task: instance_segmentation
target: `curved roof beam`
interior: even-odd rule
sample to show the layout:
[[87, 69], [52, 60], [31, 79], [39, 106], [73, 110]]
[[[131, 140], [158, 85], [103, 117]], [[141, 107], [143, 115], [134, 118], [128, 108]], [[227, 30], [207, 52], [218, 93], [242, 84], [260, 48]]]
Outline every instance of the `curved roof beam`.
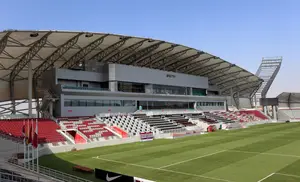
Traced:
[[238, 77], [240, 78], [235, 78], [228, 80], [225, 81], [225, 80], [219, 83], [217, 83], [218, 86], [222, 86], [223, 88], [223, 85], [231, 85], [231, 83], [236, 83], [247, 80], [248, 79], [253, 75], [245, 75], [247, 76]]
[[[186, 64], [190, 65], [190, 61], [191, 62], [196, 59], [200, 57], [200, 55], [204, 54], [204, 52], [197, 52], [197, 53], [188, 57], [182, 59], [176, 60], [178, 61], [171, 63], [173, 64], [169, 64], [166, 68], [166, 70], [173, 71], [173, 72], [176, 71], [183, 72], [180, 70], [178, 70], [178, 68], [184, 65], [188, 65]], [[181, 66], [178, 66], [179, 65]]]
[[[213, 59], [218, 59], [218, 57], [213, 56], [200, 60], [198, 60], [192, 63], [190, 62], [185, 64], [189, 64], [185, 66], [184, 68], [185, 69], [180, 71], [183, 71], [185, 73], [189, 73], [194, 71], [202, 67], [200, 66], [203, 65], [209, 62]], [[179, 67], [182, 68], [182, 67], [183, 66]], [[179, 70], [178, 68], [177, 70]]]
[[0, 41], [0, 54], [3, 52], [7, 44], [9, 36], [12, 32], [7, 32], [2, 38]]
[[[190, 50], [192, 49], [189, 48], [178, 52], [165, 57], [155, 62], [152, 62], [151, 65], [152, 68], [157, 68], [155, 69], [159, 68], [160, 69], [165, 68], [165, 64], [171, 64], [172, 62], [176, 62], [178, 58], [185, 54]], [[160, 67], [161, 66], [163, 67]]]
[[118, 50], [118, 49], [124, 45], [128, 39], [132, 38], [130, 37], [125, 37], [123, 38], [119, 41], [105, 48], [98, 53], [96, 54], [88, 60], [86, 61], [95, 60], [100, 62], [104, 62], [109, 59], [104, 60], [107, 56], [115, 54]]
[[201, 76], [207, 76], [209, 79], [211, 75], [218, 75], [223, 74], [223, 73], [228, 71], [229, 70], [236, 65], [232, 64], [229, 63], [229, 65], [218, 69], [215, 69], [204, 74]]
[[[236, 79], [240, 74], [240, 72], [235, 72], [232, 74], [226, 74], [226, 76], [223, 76], [222, 79], [217, 79], [219, 80], [213, 79], [217, 81], [213, 82], [216, 86], [217, 85], [221, 83], [223, 83], [227, 81], [232, 79], [232, 78]], [[210, 81], [211, 82], [212, 82], [211, 78]]]
[[86, 46], [80, 50], [76, 53], [63, 64], [60, 68], [71, 68], [75, 66], [83, 60], [87, 55], [98, 47], [102, 44], [104, 40], [109, 34], [105, 34], [105, 35], [97, 39]]
[[46, 43], [47, 41], [48, 36], [53, 32], [49, 31], [33, 44], [29, 49], [16, 64], [13, 68], [10, 74], [10, 78], [9, 78], [11, 82], [14, 81], [14, 80], [19, 73], [31, 60], [42, 48]]
[[131, 55], [131, 56], [124, 60], [119, 60], [124, 64], [134, 64], [135, 62], [136, 61], [142, 58], [148, 54], [159, 48], [160, 45], [166, 42], [162, 41], [160, 41], [154, 44], [144, 48]]
[[44, 60], [42, 64], [41, 64], [36, 68], [34, 73], [33, 76], [33, 80], [35, 80], [37, 79], [47, 70], [59, 59], [71, 48], [76, 44], [79, 38], [83, 33], [78, 33], [77, 35], [73, 37], [63, 44], [58, 47], [55, 51]]
[[[260, 82], [261, 81], [257, 80], [255, 81], [248, 82], [244, 83], [242, 82], [239, 84], [235, 85], [231, 85], [221, 89], [222, 91], [223, 92], [231, 89], [232, 88], [239, 89], [237, 88], [241, 89], [241, 86], [247, 85], [251, 87], [251, 86], [256, 85], [256, 82], [257, 83], [259, 83], [259, 84], [257, 84], [258, 86], [260, 84]], [[248, 88], [247, 86], [246, 88]]]
[[152, 62], [158, 61], [156, 60], [161, 58], [160, 57], [167, 54], [173, 50], [175, 50], [173, 49], [179, 45], [176, 45], [172, 44], [171, 46], [167, 48], [162, 50], [150, 55], [149, 56], [144, 58], [137, 62], [140, 63], [139, 66], [144, 66], [150, 64]]
[[218, 62], [213, 64], [212, 64], [204, 66], [205, 67], [197, 67], [197, 69], [195, 69], [195, 70], [191, 72], [191, 74], [200, 75], [205, 74], [205, 73], [210, 71], [215, 68], [219, 67], [223, 62]]
[[228, 76], [231, 77], [231, 75], [236, 75], [236, 76], [240, 74], [242, 71], [243, 73], [243, 70], [239, 70], [239, 71], [230, 72], [223, 75], [216, 75], [211, 77], [210, 80], [210, 81], [222, 78], [227, 78]]
[[108, 58], [107, 59], [106, 58], [107, 62], [111, 62], [114, 63], [119, 62], [120, 64], [120, 60], [134, 53], [138, 48], [142, 46], [144, 42], [150, 40], [148, 39], [144, 39], [140, 41], [131, 45], [131, 46], [125, 48], [112, 55]]
[[[234, 92], [233, 94], [235, 97], [238, 92], [239, 94], [239, 96], [243, 96], [243, 95], [247, 94], [248, 97], [251, 97], [257, 88], [259, 88], [261, 84], [253, 84], [255, 85], [246, 88], [240, 89], [236, 88], [235, 90], [234, 88]], [[225, 92], [225, 93], [229, 93], [227, 92], [229, 91]]]

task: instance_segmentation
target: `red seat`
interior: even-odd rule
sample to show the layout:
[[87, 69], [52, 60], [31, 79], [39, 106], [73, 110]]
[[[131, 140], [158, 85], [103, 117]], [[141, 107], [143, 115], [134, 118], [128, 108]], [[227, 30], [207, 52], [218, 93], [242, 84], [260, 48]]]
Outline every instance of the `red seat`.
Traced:
[[[60, 129], [59, 125], [57, 125], [54, 121], [47, 119], [40, 118], [39, 120], [38, 118], [38, 139], [39, 143], [53, 143], [62, 141], [66, 141], [64, 137], [59, 133], [56, 130]], [[24, 124], [23, 119], [13, 119], [9, 120], [1, 120], [0, 123], [0, 129], [4, 134], [11, 135], [18, 138], [23, 137], [22, 131], [23, 125]], [[33, 127], [32, 131], [35, 131], [36, 122], [33, 122]], [[28, 122], [26, 122], [25, 127], [26, 131], [28, 127]], [[31, 122], [29, 122], [29, 126], [31, 126]]]

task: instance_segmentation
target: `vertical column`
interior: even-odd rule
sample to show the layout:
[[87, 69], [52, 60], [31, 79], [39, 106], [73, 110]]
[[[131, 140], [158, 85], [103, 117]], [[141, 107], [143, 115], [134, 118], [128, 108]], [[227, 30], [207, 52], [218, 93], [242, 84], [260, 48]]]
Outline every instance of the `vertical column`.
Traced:
[[53, 115], [53, 103], [51, 99], [51, 102], [49, 104], [49, 112], [52, 117]]
[[190, 92], [189, 95], [193, 95], [193, 88], [191, 86], [189, 89]]
[[267, 115], [267, 106], [263, 106], [264, 114]]
[[116, 81], [110, 81], [109, 84], [109, 90], [113, 92], [118, 91], [118, 82]]
[[231, 103], [232, 107], [234, 105], [233, 102], [234, 104], [233, 98], [234, 100], [233, 95], [233, 88], [231, 86], [230, 91]]
[[272, 110], [273, 114], [273, 118], [276, 122], [277, 120], [277, 115], [276, 106], [274, 106], [276, 105], [272, 106], [273, 108], [273, 112]]
[[28, 113], [29, 117], [32, 117], [32, 65], [31, 61], [29, 61], [28, 66]]

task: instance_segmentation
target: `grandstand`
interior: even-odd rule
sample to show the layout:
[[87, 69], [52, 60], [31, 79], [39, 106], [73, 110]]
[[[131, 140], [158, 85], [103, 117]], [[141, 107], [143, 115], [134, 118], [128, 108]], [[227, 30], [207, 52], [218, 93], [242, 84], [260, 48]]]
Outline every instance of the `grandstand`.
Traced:
[[[243, 128], [256, 124], [271, 123], [270, 118], [260, 111], [251, 108], [251, 100], [256, 92], [261, 86], [264, 80], [257, 76], [238, 66], [209, 53], [182, 45], [154, 39], [103, 33], [55, 31], [25, 31], [9, 30], [0, 32], [0, 68], [0, 101], [4, 101], [0, 106], [0, 134], [3, 139], [24, 145], [22, 157], [13, 157], [8, 165], [12, 163], [17, 167], [29, 169], [34, 173], [43, 174], [45, 178], [49, 177], [64, 181], [90, 181], [85, 176], [71, 171], [75, 176], [40, 166], [39, 171], [37, 162], [40, 156], [84, 149], [164, 138], [172, 139], [187, 136], [193, 136], [215, 131]], [[33, 141], [25, 146], [28, 133], [32, 134], [37, 131], [38, 153], [34, 153]], [[93, 172], [92, 166], [83, 163], [73, 166], [74, 170]], [[29, 107], [20, 107], [23, 103]], [[143, 178], [138, 181], [148, 181]]]
[[300, 121], [300, 93], [293, 93], [283, 92], [277, 96], [279, 102], [278, 109], [278, 120], [283, 121]]

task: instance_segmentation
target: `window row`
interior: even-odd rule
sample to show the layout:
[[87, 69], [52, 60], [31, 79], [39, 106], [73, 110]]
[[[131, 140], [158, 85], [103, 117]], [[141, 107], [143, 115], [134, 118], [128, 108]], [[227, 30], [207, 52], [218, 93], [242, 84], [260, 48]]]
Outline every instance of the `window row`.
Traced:
[[197, 102], [197, 106], [224, 106], [224, 102]]
[[131, 106], [135, 106], [135, 101], [133, 100], [65, 100], [64, 102], [64, 106], [67, 107], [114, 107]]

